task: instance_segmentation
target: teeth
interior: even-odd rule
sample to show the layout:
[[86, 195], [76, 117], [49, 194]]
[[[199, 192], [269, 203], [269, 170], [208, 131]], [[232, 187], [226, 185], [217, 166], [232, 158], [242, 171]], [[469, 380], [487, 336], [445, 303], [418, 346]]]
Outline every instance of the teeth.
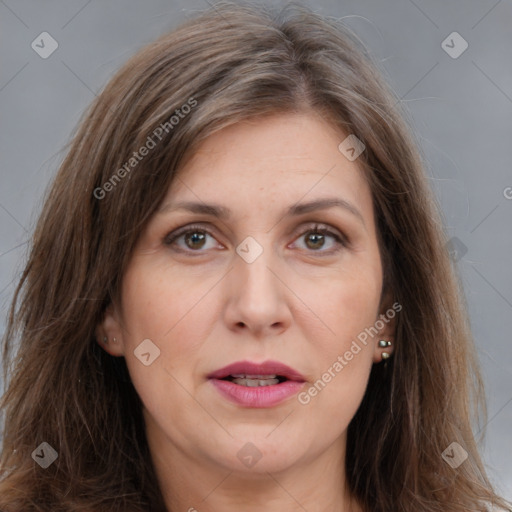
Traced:
[[253, 387], [266, 386], [275, 385], [279, 383], [279, 380], [276, 378], [267, 378], [263, 379], [247, 378], [235, 378], [231, 381], [236, 384], [249, 387]]
[[234, 374], [230, 375], [234, 378], [239, 379], [274, 379], [278, 376], [274, 375], [260, 375], [240, 374]]

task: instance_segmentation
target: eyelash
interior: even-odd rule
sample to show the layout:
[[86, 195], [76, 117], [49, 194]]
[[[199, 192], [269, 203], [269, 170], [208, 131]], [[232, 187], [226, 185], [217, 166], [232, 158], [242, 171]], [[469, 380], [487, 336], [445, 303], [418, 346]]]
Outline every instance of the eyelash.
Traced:
[[[311, 250], [307, 252], [317, 253], [325, 255], [332, 255], [349, 246], [349, 241], [347, 237], [343, 235], [341, 235], [325, 226], [317, 223], [302, 231], [296, 239], [298, 239], [308, 234], [320, 234], [332, 237], [338, 245], [338, 247], [327, 251], [317, 250]], [[193, 225], [188, 225], [173, 231], [166, 235], [163, 241], [164, 245], [171, 246], [179, 238], [190, 233], [201, 232], [215, 238], [213, 234], [202, 225], [192, 224]], [[181, 249], [180, 247], [179, 252], [196, 253], [199, 255], [205, 251], [199, 250], [195, 251], [191, 249]]]

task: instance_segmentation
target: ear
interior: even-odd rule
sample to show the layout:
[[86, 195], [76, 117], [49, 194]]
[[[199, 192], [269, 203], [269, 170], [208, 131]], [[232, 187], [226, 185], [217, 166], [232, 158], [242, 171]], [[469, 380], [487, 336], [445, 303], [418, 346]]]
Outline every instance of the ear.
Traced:
[[115, 357], [119, 357], [124, 356], [124, 352], [123, 331], [121, 327], [120, 316], [117, 312], [114, 306], [111, 303], [105, 310], [103, 321], [96, 327], [95, 335], [98, 343], [106, 352]]
[[[387, 353], [390, 357], [393, 353], [395, 348], [396, 334], [396, 318], [403, 307], [397, 301], [393, 301], [392, 295], [388, 292], [384, 294], [381, 304], [378, 317], [376, 318], [375, 327], [378, 332], [374, 337], [374, 348], [373, 361], [376, 363], [383, 361], [383, 353]], [[387, 346], [380, 346], [381, 341], [387, 342]]]

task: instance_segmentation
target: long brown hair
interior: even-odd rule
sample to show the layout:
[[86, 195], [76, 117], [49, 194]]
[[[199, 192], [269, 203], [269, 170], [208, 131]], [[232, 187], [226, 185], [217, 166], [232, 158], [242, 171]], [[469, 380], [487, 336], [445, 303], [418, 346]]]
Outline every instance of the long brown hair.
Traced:
[[[386, 370], [375, 364], [362, 403], [349, 427], [346, 465], [349, 486], [365, 510], [375, 512], [417, 512], [485, 510], [488, 504], [507, 505], [495, 494], [485, 473], [470, 424], [483, 409], [483, 391], [462, 293], [445, 247], [446, 240], [437, 206], [426, 183], [423, 161], [398, 99], [383, 81], [378, 66], [355, 36], [336, 21], [327, 20], [302, 7], [293, 5], [278, 13], [263, 9], [223, 2], [139, 51], [111, 80], [86, 113], [50, 189], [34, 233], [29, 258], [14, 296], [4, 340], [4, 373], [8, 387], [1, 402], [5, 422], [0, 474], [0, 509], [5, 512], [50, 511], [165, 511], [146, 440], [140, 402], [122, 358], [112, 358], [96, 342], [95, 331], [109, 303], [118, 303], [124, 271], [139, 235], [161, 202], [177, 172], [203, 139], [224, 127], [255, 116], [314, 111], [346, 134], [355, 134], [367, 147], [358, 160], [371, 187], [384, 266], [384, 286], [403, 307], [397, 320], [395, 353]], [[59, 457], [44, 470], [31, 455], [44, 441], [54, 448]], [[442, 459], [443, 452], [455, 442], [470, 455], [456, 470]]]

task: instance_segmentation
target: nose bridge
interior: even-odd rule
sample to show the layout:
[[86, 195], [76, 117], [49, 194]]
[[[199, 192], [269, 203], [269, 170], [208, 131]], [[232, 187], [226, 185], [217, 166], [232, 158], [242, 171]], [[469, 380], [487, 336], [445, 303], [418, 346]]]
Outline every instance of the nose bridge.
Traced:
[[[276, 284], [275, 282], [276, 278], [270, 270], [276, 260], [269, 237], [258, 236], [259, 241], [251, 236], [247, 236], [236, 248], [237, 257], [235, 266], [236, 268], [237, 279], [240, 279], [239, 285], [247, 291], [251, 293], [260, 293], [265, 294], [271, 292], [275, 292]], [[271, 298], [267, 296], [267, 301]]]

